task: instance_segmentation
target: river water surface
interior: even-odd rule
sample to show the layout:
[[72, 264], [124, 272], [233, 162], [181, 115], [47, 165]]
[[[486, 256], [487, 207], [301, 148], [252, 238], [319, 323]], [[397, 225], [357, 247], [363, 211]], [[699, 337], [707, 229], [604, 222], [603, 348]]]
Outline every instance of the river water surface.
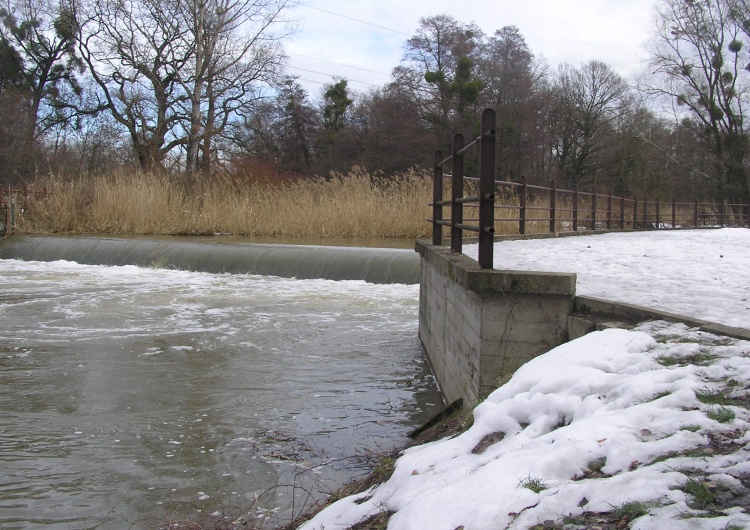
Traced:
[[47, 263], [0, 260], [0, 528], [121, 528], [145, 526], [249, 510], [252, 517], [283, 518], [333, 487], [366, 471], [370, 454], [395, 448], [405, 442], [407, 432], [440, 409], [442, 403], [419, 346], [417, 334], [418, 285], [378, 285], [357, 281], [296, 280], [262, 276], [198, 273], [149, 268], [92, 266], [60, 261]]

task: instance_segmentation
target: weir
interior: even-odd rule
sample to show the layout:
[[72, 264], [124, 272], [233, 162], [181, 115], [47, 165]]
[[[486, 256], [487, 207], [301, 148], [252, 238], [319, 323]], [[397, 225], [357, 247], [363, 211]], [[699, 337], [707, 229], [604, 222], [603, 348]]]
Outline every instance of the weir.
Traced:
[[419, 258], [412, 250], [397, 249], [244, 243], [213, 241], [185, 241], [174, 239], [96, 237], [90, 236], [17, 235], [0, 240], [0, 259], [16, 259], [30, 261], [47, 261], [66, 260], [91, 265], [131, 265], [213, 273], [253, 274], [303, 279], [357, 280], [381, 284], [414, 284], [419, 282], [420, 267]]

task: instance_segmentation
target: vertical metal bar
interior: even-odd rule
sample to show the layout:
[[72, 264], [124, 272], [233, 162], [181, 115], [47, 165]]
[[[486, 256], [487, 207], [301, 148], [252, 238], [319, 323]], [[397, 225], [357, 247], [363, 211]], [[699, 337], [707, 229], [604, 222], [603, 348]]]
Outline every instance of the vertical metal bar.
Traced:
[[644, 198], [644, 204], [643, 221], [643, 225], [644, 229], [649, 227], [648, 226], [648, 202], [647, 198]]
[[635, 195], [633, 201], [634, 205], [633, 210], [633, 228], [634, 230], [638, 228], [638, 199], [637, 195]]
[[432, 244], [436, 246], [442, 245], [442, 226], [438, 221], [442, 221], [443, 207], [440, 203], [443, 199], [443, 167], [439, 165], [442, 160], [442, 150], [436, 150], [434, 157], [433, 192], [433, 210], [432, 215], [433, 221], [432, 240]]
[[625, 200], [624, 196], [620, 198], [620, 228], [624, 230], [626, 225], [625, 218]]
[[698, 227], [699, 215], [699, 205], [697, 197], [694, 202], [694, 227], [696, 228]]
[[9, 199], [9, 219], [8, 226], [6, 230], [7, 234], [13, 234], [15, 230], [16, 222], [16, 196], [11, 195]]
[[672, 229], [676, 228], [676, 200], [673, 196], [672, 201]]
[[526, 232], [527, 203], [528, 194], [527, 189], [527, 178], [524, 174], [521, 177], [521, 189], [519, 209], [519, 233], [523, 236]]
[[557, 193], [555, 180], [550, 180], [550, 212], [549, 219], [550, 217], [549, 229], [550, 233], [555, 233], [556, 225], [556, 193]]
[[607, 201], [607, 220], [606, 224], [607, 230], [611, 230], [612, 224], [612, 191], [610, 188]]
[[597, 209], [597, 192], [596, 188], [593, 188], [591, 202], [591, 230], [596, 230], [596, 217]]
[[657, 197], [655, 205], [655, 211], [656, 221], [655, 219], [656, 224], [656, 228], [659, 229], [661, 228], [660, 215], [660, 199]]
[[478, 260], [481, 269], [493, 269], [494, 233], [494, 201], [495, 179], [495, 110], [488, 108], [482, 112], [480, 134], [480, 139], [479, 226], [479, 239]]
[[719, 206], [719, 215], [720, 227], [724, 228], [725, 220], [725, 202], [723, 199]]
[[573, 231], [578, 231], [578, 186], [576, 183], [573, 190]]
[[464, 139], [462, 134], [455, 134], [453, 139], [452, 152], [453, 157], [452, 164], [452, 181], [451, 204], [451, 252], [462, 253], [462, 229], [455, 226], [463, 223], [463, 203], [459, 202], [464, 193], [464, 156], [458, 152], [464, 147]]

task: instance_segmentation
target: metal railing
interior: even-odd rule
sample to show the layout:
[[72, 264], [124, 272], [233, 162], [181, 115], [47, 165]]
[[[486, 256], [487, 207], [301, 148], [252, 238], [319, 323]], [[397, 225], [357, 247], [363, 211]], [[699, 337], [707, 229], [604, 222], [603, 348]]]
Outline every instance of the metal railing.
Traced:
[[[715, 203], [694, 201], [686, 202], [651, 200], [637, 197], [629, 198], [614, 196], [611, 191], [602, 194], [596, 190], [582, 191], [576, 186], [571, 190], [559, 189], [552, 180], [549, 187], [528, 184], [525, 176], [518, 182], [495, 180], [495, 113], [493, 109], [485, 109], [482, 114], [480, 136], [465, 146], [462, 134], [456, 134], [453, 139], [452, 154], [444, 159], [441, 151], [436, 151], [435, 156], [432, 210], [432, 244], [438, 246], [443, 244], [443, 226], [450, 228], [450, 245], [453, 252], [462, 253], [464, 231], [478, 233], [478, 261], [481, 268], [492, 269], [494, 236], [498, 224], [503, 224], [506, 232], [519, 234], [540, 233], [578, 232], [586, 230], [616, 230], [663, 229], [737, 226], [750, 227], [750, 206], [743, 204]], [[479, 147], [479, 177], [464, 176], [464, 158], [469, 150]], [[444, 199], [444, 181], [447, 177], [451, 179], [451, 197]], [[465, 207], [478, 209], [478, 217], [465, 218]], [[450, 206], [450, 219], [444, 219], [443, 211], [444, 206]], [[444, 167], [452, 161], [452, 174], [444, 174]], [[474, 193], [466, 197], [464, 189], [468, 187]], [[496, 210], [503, 216], [496, 217]]]
[[41, 196], [47, 196], [48, 192], [46, 189], [40, 190], [27, 186], [17, 188], [0, 186], [0, 237], [12, 234], [15, 230], [17, 215], [20, 213], [25, 213], [29, 211], [31, 197], [39, 198]]

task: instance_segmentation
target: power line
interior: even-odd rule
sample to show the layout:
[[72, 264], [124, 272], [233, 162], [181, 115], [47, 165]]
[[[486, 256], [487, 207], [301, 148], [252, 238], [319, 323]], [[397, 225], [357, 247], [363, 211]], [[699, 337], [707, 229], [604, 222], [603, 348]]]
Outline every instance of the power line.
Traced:
[[412, 37], [412, 35], [390, 28], [369, 22], [338, 13], [320, 8], [301, 3], [300, 5], [305, 7], [319, 11], [336, 16], [371, 26], [402, 35], [404, 35], [408, 37]]
[[[322, 75], [333, 77], [338, 77], [330, 74], [298, 67], [288, 66], [286, 68]], [[378, 87], [379, 85], [372, 83], [353, 79], [345, 78], [347, 81], [359, 83], [364, 84], [375, 87]]]
[[390, 75], [384, 73], [370, 70], [359, 67], [352, 66], [347, 64], [322, 59], [300, 54], [292, 53], [287, 54], [290, 55], [309, 59], [345, 67], [362, 71], [379, 75], [388, 76]]

